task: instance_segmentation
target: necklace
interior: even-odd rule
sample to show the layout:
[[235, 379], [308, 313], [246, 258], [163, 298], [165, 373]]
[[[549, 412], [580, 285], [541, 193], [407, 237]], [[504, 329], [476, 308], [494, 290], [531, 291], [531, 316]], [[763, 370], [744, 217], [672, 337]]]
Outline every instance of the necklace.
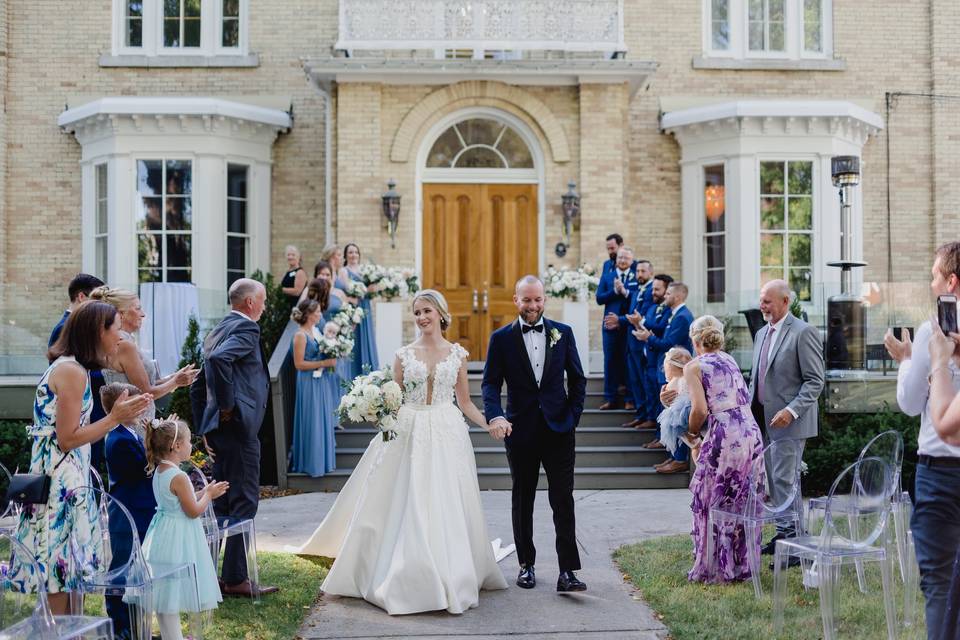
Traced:
[[179, 468], [179, 464], [173, 462], [165, 459], [162, 459], [158, 462], [163, 463], [165, 463], [175, 468]]

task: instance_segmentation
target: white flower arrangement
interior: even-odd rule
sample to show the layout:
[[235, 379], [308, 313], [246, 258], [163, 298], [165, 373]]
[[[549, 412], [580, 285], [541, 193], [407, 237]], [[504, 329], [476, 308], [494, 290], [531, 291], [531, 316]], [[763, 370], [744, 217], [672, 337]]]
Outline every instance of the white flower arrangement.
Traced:
[[364, 283], [357, 281], [351, 280], [345, 284], [344, 290], [347, 296], [359, 299], [361, 299], [367, 296], [367, 287]]
[[338, 412], [342, 420], [356, 423], [367, 422], [375, 424], [381, 433], [384, 441], [388, 441], [396, 437], [395, 429], [397, 422], [396, 416], [403, 402], [403, 391], [399, 384], [393, 380], [390, 366], [357, 377], [353, 380], [347, 393], [342, 397], [338, 408]]
[[[314, 327], [312, 332], [314, 337], [318, 343], [320, 353], [327, 358], [339, 358], [351, 356], [355, 344], [352, 331], [348, 334], [341, 333], [339, 325], [332, 321], [326, 323], [322, 334], [318, 327]], [[314, 378], [321, 378], [325, 369], [316, 369], [313, 373]]]
[[375, 264], [365, 264], [360, 267], [360, 274], [367, 286], [377, 284], [377, 289], [369, 294], [370, 298], [378, 297], [388, 301], [397, 298], [406, 298], [419, 289], [418, 279], [414, 269], [395, 267], [386, 268]]
[[383, 267], [374, 263], [365, 263], [359, 266], [359, 272], [364, 284], [368, 287], [371, 285], [380, 283], [387, 274], [387, 270]]
[[544, 283], [547, 295], [553, 298], [563, 299], [580, 300], [586, 299], [588, 295], [596, 291], [599, 283], [595, 267], [585, 264], [576, 269], [564, 267], [559, 269], [549, 266], [543, 276]]

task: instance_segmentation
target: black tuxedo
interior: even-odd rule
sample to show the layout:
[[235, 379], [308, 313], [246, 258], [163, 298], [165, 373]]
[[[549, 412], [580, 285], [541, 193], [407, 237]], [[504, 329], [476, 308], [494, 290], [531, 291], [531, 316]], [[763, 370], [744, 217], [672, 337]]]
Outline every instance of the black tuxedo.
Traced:
[[[533, 542], [533, 510], [541, 463], [547, 475], [549, 500], [554, 514], [557, 553], [561, 571], [580, 569], [580, 560], [576, 544], [573, 492], [575, 453], [575, 429], [583, 409], [586, 383], [571, 327], [544, 318], [545, 350], [541, 381], [538, 385], [528, 356], [519, 321], [495, 331], [490, 338], [482, 386], [485, 416], [489, 420], [502, 416], [512, 423], [512, 434], [506, 438], [505, 445], [512, 478], [512, 514], [514, 534], [520, 565], [535, 564], [536, 551]], [[507, 404], [505, 413], [501, 404], [501, 392], [504, 381], [507, 385]], [[564, 373], [568, 382], [564, 388]]]

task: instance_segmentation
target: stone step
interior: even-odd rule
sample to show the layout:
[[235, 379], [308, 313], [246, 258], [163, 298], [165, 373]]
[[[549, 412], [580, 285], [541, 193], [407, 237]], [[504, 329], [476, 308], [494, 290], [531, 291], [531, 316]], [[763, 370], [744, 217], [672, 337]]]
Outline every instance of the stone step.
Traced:
[[[576, 467], [574, 485], [576, 489], [647, 489], [686, 488], [689, 483], [689, 474], [657, 474], [651, 467]], [[290, 488], [305, 491], [340, 491], [353, 469], [338, 469], [322, 477], [312, 478], [303, 474], [292, 474], [288, 475]], [[508, 490], [512, 487], [509, 469], [505, 467], [478, 468], [478, 479], [481, 490]], [[539, 489], [547, 489], [547, 484], [545, 473], [541, 469]]]
[[[654, 436], [654, 429], [644, 429], [640, 430], [606, 426], [595, 427], [581, 426], [576, 431], [576, 440], [577, 446], [639, 446], [651, 440]], [[342, 448], [365, 448], [372, 437], [378, 433], [373, 427], [350, 424], [344, 430], [335, 432], [336, 443], [338, 450]], [[473, 447], [485, 447], [496, 446], [502, 448], [502, 444], [496, 443], [486, 431], [477, 427], [471, 427], [469, 431]]]
[[[665, 460], [667, 456], [663, 450], [650, 450], [637, 446], [576, 446], [576, 465], [583, 468], [608, 467], [649, 467]], [[477, 469], [507, 467], [508, 463], [504, 447], [496, 445], [474, 447]], [[336, 455], [336, 467], [341, 468], [354, 468], [366, 449], [361, 447], [337, 448]]]

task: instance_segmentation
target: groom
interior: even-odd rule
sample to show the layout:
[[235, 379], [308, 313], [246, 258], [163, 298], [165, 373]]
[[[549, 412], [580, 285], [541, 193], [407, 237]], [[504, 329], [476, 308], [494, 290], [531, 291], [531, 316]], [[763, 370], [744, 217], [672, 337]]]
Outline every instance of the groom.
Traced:
[[[482, 385], [484, 411], [494, 437], [504, 437], [512, 481], [512, 522], [520, 569], [517, 586], [528, 589], [535, 587], [535, 549], [533, 541], [533, 511], [541, 463], [547, 475], [549, 500], [553, 513], [560, 573], [557, 584], [557, 591], [586, 591], [586, 585], [573, 573], [581, 567], [575, 534], [574, 499], [575, 428], [583, 411], [586, 383], [571, 327], [543, 318], [545, 295], [542, 280], [528, 274], [517, 282], [513, 299], [519, 312], [518, 320], [495, 331], [490, 338]], [[501, 405], [501, 390], [505, 380], [507, 385], [506, 414]], [[564, 389], [564, 372], [568, 378]]]

